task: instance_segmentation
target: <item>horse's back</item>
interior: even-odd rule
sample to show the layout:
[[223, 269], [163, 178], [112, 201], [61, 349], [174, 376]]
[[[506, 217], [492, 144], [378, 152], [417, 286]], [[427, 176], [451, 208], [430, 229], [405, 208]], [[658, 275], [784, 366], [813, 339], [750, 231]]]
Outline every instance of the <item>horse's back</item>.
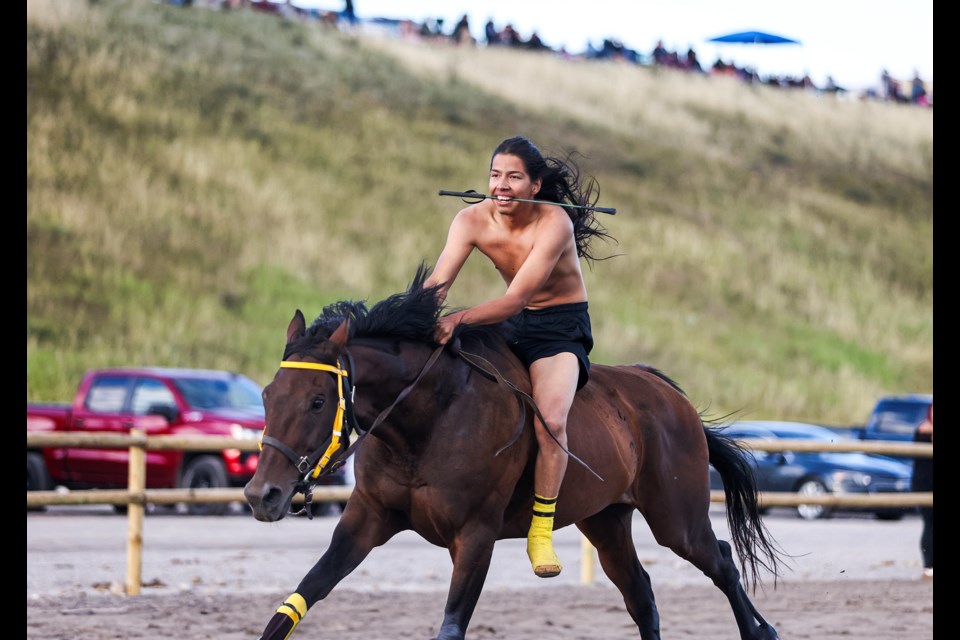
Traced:
[[665, 443], [675, 439], [692, 439], [703, 443], [703, 451], [706, 451], [700, 415], [679, 386], [659, 371], [646, 365], [595, 365], [591, 367], [590, 381], [578, 394], [571, 411], [570, 424], [595, 424], [597, 429], [606, 430], [637, 441], [650, 441], [651, 446], [655, 445], [655, 436]]

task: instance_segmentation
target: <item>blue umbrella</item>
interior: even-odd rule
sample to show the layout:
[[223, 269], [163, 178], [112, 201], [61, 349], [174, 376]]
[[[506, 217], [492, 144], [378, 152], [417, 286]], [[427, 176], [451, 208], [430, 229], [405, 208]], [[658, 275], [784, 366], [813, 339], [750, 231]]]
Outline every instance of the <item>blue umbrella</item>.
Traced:
[[[745, 53], [747, 49], [752, 49], [755, 54], [759, 53], [758, 46], [764, 48], [764, 57], [770, 62], [772, 51], [766, 48], [771, 45], [800, 45], [800, 41], [769, 33], [758, 31], [744, 31], [710, 38], [706, 42], [724, 46], [744, 47], [740, 53]], [[745, 66], [750, 69], [756, 75], [758, 66], [755, 60]], [[751, 55], [743, 57], [754, 58], [758, 56]], [[777, 46], [777, 51], [786, 52]]]
[[750, 44], [801, 44], [799, 41], [773, 34], [757, 31], [746, 31], [714, 37], [708, 40], [708, 42]]

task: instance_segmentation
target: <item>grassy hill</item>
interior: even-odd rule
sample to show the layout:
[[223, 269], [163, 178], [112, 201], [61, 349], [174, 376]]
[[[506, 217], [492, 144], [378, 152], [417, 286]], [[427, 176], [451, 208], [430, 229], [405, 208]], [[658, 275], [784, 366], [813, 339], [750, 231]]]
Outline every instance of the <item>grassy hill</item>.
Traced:
[[[505, 136], [527, 134], [550, 156], [579, 151], [581, 167], [601, 183], [601, 204], [619, 212], [602, 221], [619, 243], [594, 248], [604, 259], [585, 269], [597, 344], [592, 359], [604, 363], [648, 362], [673, 376], [706, 413], [844, 424], [861, 422], [880, 393], [933, 390], [933, 110], [836, 98], [611, 62], [566, 60], [540, 53], [418, 43], [339, 32], [323, 25], [256, 13], [176, 7], [144, 0], [27, 0], [27, 401], [66, 400], [85, 369], [104, 365], [149, 364], [232, 369], [266, 384], [276, 370], [288, 321], [297, 307], [310, 319], [336, 299], [377, 301], [405, 287], [421, 261], [434, 262], [460, 200], [437, 196], [438, 189], [485, 191], [490, 152]], [[500, 292], [502, 285], [482, 256], [472, 258], [451, 293], [450, 305], [468, 306]]]

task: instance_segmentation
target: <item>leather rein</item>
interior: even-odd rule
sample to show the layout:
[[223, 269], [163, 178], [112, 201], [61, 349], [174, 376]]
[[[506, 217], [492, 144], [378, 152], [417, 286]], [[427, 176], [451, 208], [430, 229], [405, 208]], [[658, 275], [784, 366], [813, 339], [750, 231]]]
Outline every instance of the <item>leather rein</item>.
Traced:
[[[354, 403], [355, 386], [350, 383], [350, 369], [355, 369], [352, 358], [348, 351], [344, 350], [345, 358], [349, 365], [349, 369], [344, 365], [343, 358], [338, 357], [336, 365], [302, 361], [283, 360], [280, 364], [281, 368], [323, 371], [337, 376], [338, 404], [329, 442], [306, 455], [299, 455], [279, 439], [266, 435], [266, 424], [259, 442], [260, 450], [265, 445], [273, 446], [286, 456], [302, 475], [294, 490], [304, 494], [304, 508], [295, 514], [305, 513], [312, 520], [312, 490], [321, 476], [331, 474], [338, 470], [355, 451], [366, 437], [376, 429], [402, 400], [406, 398], [435, 363], [446, 345], [440, 345], [432, 353], [415, 379], [401, 390], [392, 403], [379, 414], [368, 429], [361, 428], [355, 414]], [[515, 443], [521, 434], [525, 423], [526, 405], [530, 405], [542, 424], [546, 422], [532, 397], [501, 375], [494, 365], [484, 358], [461, 350], [458, 339], [450, 345], [452, 352], [486, 377], [509, 389], [516, 397], [520, 410], [520, 417], [510, 441], [495, 452], [495, 457]], [[552, 432], [548, 429], [552, 438], [569, 456], [583, 466], [602, 482], [602, 477], [560, 443]], [[343, 450], [343, 441], [350, 442], [353, 432], [359, 435]]]

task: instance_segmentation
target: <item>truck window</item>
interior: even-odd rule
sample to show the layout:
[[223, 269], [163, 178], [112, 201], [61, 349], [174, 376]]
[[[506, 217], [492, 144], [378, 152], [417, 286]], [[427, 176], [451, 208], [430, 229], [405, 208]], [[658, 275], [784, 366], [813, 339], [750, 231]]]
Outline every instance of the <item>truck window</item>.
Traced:
[[191, 407], [201, 409], [219, 408], [262, 409], [261, 387], [248, 378], [241, 376], [235, 376], [227, 380], [185, 379], [178, 379], [173, 381]]
[[85, 407], [90, 411], [102, 413], [119, 413], [123, 410], [130, 379], [125, 377], [111, 377], [105, 376], [97, 379], [92, 383], [85, 400]]
[[171, 391], [167, 388], [165, 384], [158, 380], [145, 379], [137, 382], [135, 386], [131, 403], [131, 410], [134, 415], [146, 415], [150, 409], [159, 406], [168, 407], [176, 409], [176, 401]]
[[898, 402], [892, 401], [881, 404], [874, 415], [874, 429], [877, 433], [894, 436], [911, 437], [918, 424], [926, 417], [928, 403], [910, 402]]

